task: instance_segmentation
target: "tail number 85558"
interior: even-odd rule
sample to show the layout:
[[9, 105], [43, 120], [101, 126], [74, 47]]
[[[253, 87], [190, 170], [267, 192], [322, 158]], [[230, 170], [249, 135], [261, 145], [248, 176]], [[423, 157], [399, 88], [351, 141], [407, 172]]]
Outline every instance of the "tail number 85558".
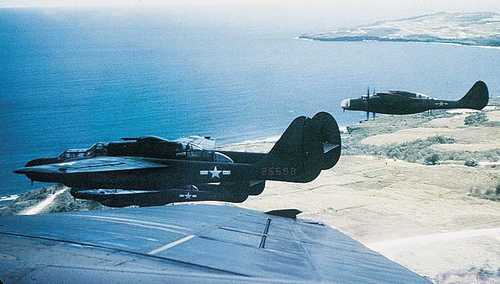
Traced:
[[282, 167], [266, 167], [261, 169], [261, 174], [267, 176], [294, 176], [296, 173], [296, 168], [290, 167], [292, 168]]

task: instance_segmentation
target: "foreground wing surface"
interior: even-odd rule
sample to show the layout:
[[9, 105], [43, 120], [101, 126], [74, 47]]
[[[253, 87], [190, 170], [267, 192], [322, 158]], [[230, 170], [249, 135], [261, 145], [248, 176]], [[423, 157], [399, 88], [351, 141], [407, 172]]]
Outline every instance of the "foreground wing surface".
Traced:
[[187, 204], [152, 208], [135, 208], [27, 216], [2, 217], [0, 229], [0, 279], [6, 283], [50, 282], [55, 283], [113, 283], [130, 282], [153, 283], [157, 282], [188, 283], [305, 283], [431, 283], [424, 278], [372, 251], [337, 230], [318, 224], [227, 206]]

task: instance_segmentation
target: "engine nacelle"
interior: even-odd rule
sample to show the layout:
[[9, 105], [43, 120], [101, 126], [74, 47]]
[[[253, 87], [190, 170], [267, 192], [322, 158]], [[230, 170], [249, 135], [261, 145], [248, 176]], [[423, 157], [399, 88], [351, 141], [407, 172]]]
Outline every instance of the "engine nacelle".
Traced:
[[260, 195], [263, 191], [265, 188], [265, 181], [257, 181], [255, 182], [250, 182], [248, 187], [247, 192], [250, 195]]
[[227, 202], [240, 203], [244, 201], [248, 198], [249, 194], [246, 190], [240, 187], [216, 185], [192, 185], [184, 187], [174, 188], [158, 191], [133, 190], [111, 189], [71, 189], [71, 194], [76, 198], [96, 201], [106, 206], [113, 207], [142, 206], [141, 207], [165, 205], [169, 203], [184, 202], [207, 201], [222, 201]]

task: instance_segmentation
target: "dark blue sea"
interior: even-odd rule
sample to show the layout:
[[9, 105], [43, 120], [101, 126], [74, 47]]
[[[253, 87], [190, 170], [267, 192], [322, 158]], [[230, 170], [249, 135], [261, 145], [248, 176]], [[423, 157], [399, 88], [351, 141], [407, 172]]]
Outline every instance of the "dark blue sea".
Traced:
[[308, 25], [288, 19], [284, 24], [282, 17], [246, 15], [240, 19], [212, 11], [172, 8], [156, 10], [55, 9], [0, 9], [0, 196], [28, 191], [32, 188], [27, 178], [11, 173], [30, 159], [57, 155], [67, 148], [87, 147], [95, 142], [151, 134], [171, 138], [196, 134], [217, 137], [219, 144], [262, 138], [281, 133], [292, 119], [300, 115], [313, 115], [319, 111], [330, 111], [342, 126], [362, 120], [364, 113], [342, 113], [339, 104], [343, 98], [363, 95], [369, 85], [378, 89], [403, 89], [417, 91], [441, 98], [460, 98], [478, 78], [486, 81], [493, 96], [498, 96], [500, 88], [500, 49], [436, 44], [363, 42], [317, 42], [296, 39], [302, 33], [322, 30], [319, 25]]

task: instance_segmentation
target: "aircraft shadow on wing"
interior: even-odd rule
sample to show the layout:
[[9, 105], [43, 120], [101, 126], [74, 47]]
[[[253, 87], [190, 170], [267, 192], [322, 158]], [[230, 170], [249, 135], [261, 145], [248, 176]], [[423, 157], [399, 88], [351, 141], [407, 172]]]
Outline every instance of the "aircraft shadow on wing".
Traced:
[[154, 136], [127, 138], [115, 142], [97, 143], [88, 149], [69, 149], [57, 157], [36, 159], [28, 162], [25, 167], [16, 170], [15, 173], [23, 174], [33, 181], [60, 183], [72, 188], [70, 193], [77, 198], [94, 200], [108, 206], [121, 207], [133, 205], [148, 206], [187, 201], [214, 201], [243, 202], [250, 195], [259, 195], [264, 189], [266, 180], [304, 183], [314, 180], [322, 170], [332, 168], [341, 156], [341, 139], [337, 123], [331, 115], [322, 111], [311, 118], [301, 116], [295, 119], [268, 153], [257, 153], [214, 150], [213, 139], [196, 136], [170, 141]]

